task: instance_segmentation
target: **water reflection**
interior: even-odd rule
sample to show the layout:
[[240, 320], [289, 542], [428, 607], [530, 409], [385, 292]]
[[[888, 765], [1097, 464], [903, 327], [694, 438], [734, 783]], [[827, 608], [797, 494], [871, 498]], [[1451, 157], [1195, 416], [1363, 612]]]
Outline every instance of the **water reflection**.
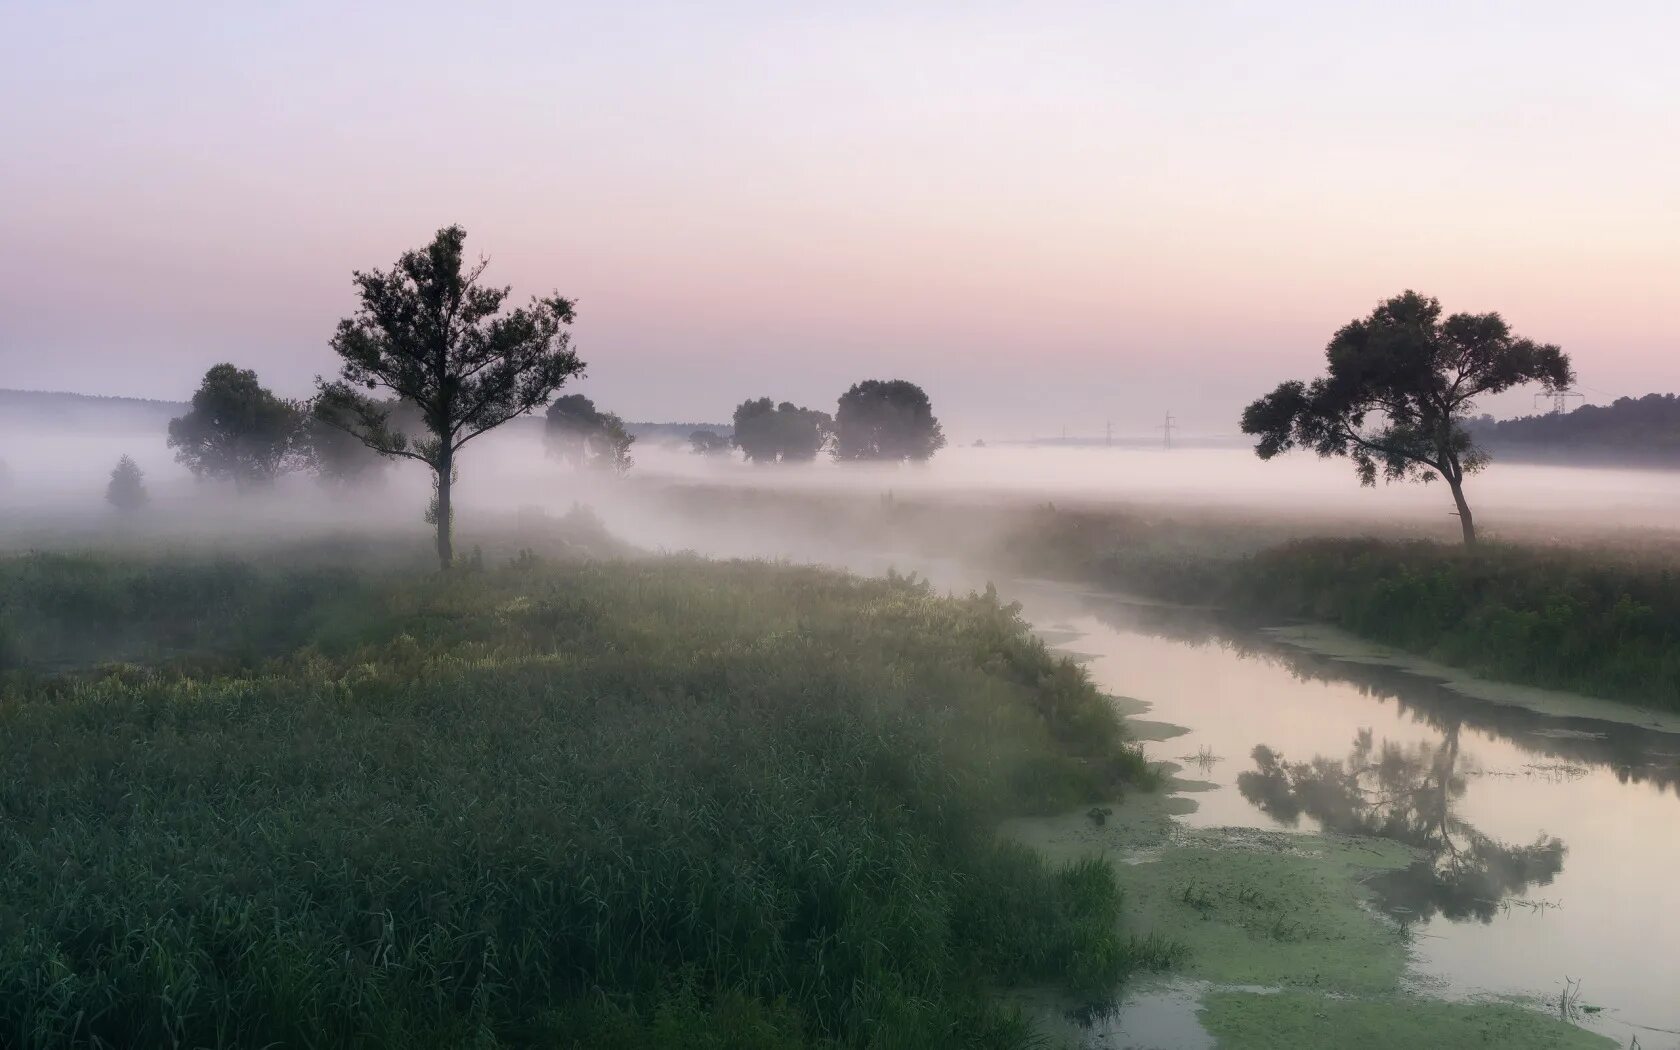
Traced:
[[1404, 922], [1425, 921], [1438, 914], [1453, 920], [1473, 918], [1490, 922], [1510, 897], [1524, 897], [1531, 887], [1548, 885], [1561, 871], [1566, 850], [1560, 839], [1542, 834], [1525, 846], [1496, 841], [1458, 816], [1455, 810], [1467, 787], [1459, 767], [1459, 728], [1454, 725], [1437, 744], [1376, 743], [1370, 730], [1360, 730], [1346, 759], [1317, 756], [1310, 761], [1292, 763], [1271, 747], [1259, 744], [1251, 754], [1256, 767], [1237, 776], [1237, 788], [1246, 799], [1277, 821], [1294, 826], [1304, 814], [1332, 832], [1389, 838], [1416, 848], [1423, 856], [1407, 868], [1382, 875], [1371, 883], [1379, 908]]
[[1441, 682], [1399, 667], [1367, 664], [1334, 658], [1286, 645], [1245, 624], [1216, 618], [1207, 611], [1133, 605], [1112, 600], [1092, 601], [1089, 611], [1108, 626], [1193, 644], [1215, 644], [1239, 655], [1283, 666], [1299, 681], [1349, 684], [1373, 699], [1395, 703], [1402, 713], [1408, 714], [1447, 737], [1466, 727], [1510, 742], [1529, 753], [1567, 764], [1609, 769], [1621, 783], [1644, 783], [1680, 795], [1680, 738], [1641, 726], [1584, 718], [1561, 718], [1514, 705], [1492, 703], [1465, 695]]

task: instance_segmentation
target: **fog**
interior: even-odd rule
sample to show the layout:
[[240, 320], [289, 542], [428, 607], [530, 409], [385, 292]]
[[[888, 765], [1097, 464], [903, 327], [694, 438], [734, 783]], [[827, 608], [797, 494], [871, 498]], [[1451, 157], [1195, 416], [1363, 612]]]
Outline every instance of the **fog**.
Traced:
[[[1358, 484], [1348, 463], [1299, 453], [1262, 463], [1245, 447], [1156, 448], [1007, 445], [948, 447], [927, 464], [875, 467], [819, 461], [806, 465], [754, 466], [732, 457], [697, 457], [683, 446], [643, 439], [633, 449], [635, 465], [626, 478], [570, 468], [546, 455], [538, 422], [521, 419], [466, 446], [455, 499], [460, 543], [471, 546], [475, 531], [523, 512], [563, 513], [579, 502], [594, 510], [617, 536], [647, 547], [714, 549], [716, 538], [697, 520], [673, 515], [658, 497], [665, 490], [696, 486], [808, 494], [854, 493], [861, 497], [1029, 505], [1152, 507], [1229, 519], [1287, 520], [1344, 531], [1405, 532], [1449, 540], [1458, 534], [1450, 498], [1440, 484]], [[1, 422], [0, 539], [10, 546], [73, 543], [118, 529], [137, 535], [251, 540], [265, 534], [303, 535], [313, 529], [393, 528], [421, 540], [430, 479], [426, 468], [409, 461], [393, 461], [376, 481], [351, 490], [329, 489], [304, 473], [285, 477], [269, 492], [238, 494], [228, 485], [198, 482], [172, 458], [158, 413], [112, 412], [55, 426], [34, 418], [8, 428]], [[1494, 537], [1504, 530], [1582, 537], [1631, 530], [1671, 530], [1680, 519], [1680, 472], [1495, 462], [1466, 486], [1479, 522]], [[119, 455], [131, 455], [145, 472], [150, 503], [134, 520], [125, 520], [104, 502], [104, 485]], [[752, 553], [753, 539], [735, 532], [725, 546], [734, 555]], [[786, 537], [765, 538], [764, 553], [786, 554]]]

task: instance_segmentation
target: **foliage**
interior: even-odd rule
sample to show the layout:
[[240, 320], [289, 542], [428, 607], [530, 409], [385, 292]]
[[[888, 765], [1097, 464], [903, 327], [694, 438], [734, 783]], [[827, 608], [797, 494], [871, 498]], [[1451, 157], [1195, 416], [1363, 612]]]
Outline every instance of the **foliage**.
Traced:
[[602, 416], [591, 399], [581, 394], [567, 394], [557, 398], [546, 408], [544, 437], [549, 453], [575, 466], [583, 463], [588, 453], [588, 440], [597, 433]]
[[[528, 306], [502, 312], [510, 290], [480, 285], [488, 260], [464, 268], [464, 229], [455, 225], [441, 230], [424, 250], [405, 252], [391, 270], [354, 273], [360, 301], [359, 313], [340, 322], [331, 344], [342, 360], [340, 381], [321, 381], [315, 414], [325, 423], [342, 427], [381, 455], [409, 457], [424, 463], [434, 472], [438, 508], [433, 512], [440, 565], [447, 569], [453, 561], [451, 488], [456, 454], [470, 440], [546, 403], [563, 383], [584, 371], [565, 330], [574, 320], [573, 302], [555, 295], [533, 299]], [[392, 425], [392, 407], [363, 393], [384, 388], [415, 407], [427, 436], [413, 437]]]
[[833, 454], [837, 460], [924, 461], [944, 446], [946, 441], [940, 424], [932, 412], [930, 400], [921, 387], [904, 380], [867, 380], [853, 385], [839, 400], [835, 426], [836, 436]]
[[[310, 419], [306, 435], [316, 476], [323, 485], [352, 488], [379, 481], [391, 460], [373, 449], [348, 430], [325, 421], [318, 410]], [[385, 414], [391, 429], [412, 433], [424, 426], [414, 406], [396, 399], [378, 402], [377, 409]]]
[[[1120, 934], [1115, 871], [1104, 861], [1059, 868], [994, 833], [1001, 815], [1084, 803], [1145, 772], [1108, 705], [1075, 665], [1051, 656], [995, 594], [943, 599], [912, 579], [863, 580], [815, 569], [677, 559], [570, 566], [524, 557], [504, 568], [423, 578], [220, 562], [135, 563], [35, 556], [0, 563], [0, 587], [69, 622], [105, 618], [160, 635], [148, 649], [195, 648], [158, 666], [56, 676], [13, 670], [0, 711], [0, 980], [0, 1045], [594, 1046], [1021, 1046], [1031, 1033], [990, 994], [1003, 985], [1046, 982], [1097, 994], [1158, 952]], [[239, 624], [273, 633], [264, 645], [239, 643]]]
[[789, 402], [773, 403], [769, 397], [744, 402], [736, 408], [733, 418], [733, 441], [749, 462], [762, 463], [811, 461], [829, 442], [833, 433], [833, 420], [827, 413], [797, 406]]
[[167, 445], [176, 450], [176, 459], [199, 477], [232, 481], [242, 488], [271, 483], [280, 475], [308, 465], [308, 448], [305, 436], [306, 413], [300, 405], [280, 399], [261, 385], [255, 372], [224, 363], [209, 368], [186, 414], [169, 421]]
[[126, 454], [121, 457], [111, 473], [105, 496], [107, 502], [120, 511], [130, 513], [139, 510], [148, 501], [148, 494], [144, 486], [143, 473], [136, 462]]
[[575, 467], [586, 464], [596, 469], [607, 470], [623, 475], [634, 465], [629, 451], [635, 440], [619, 415], [599, 411], [592, 400], [582, 395], [575, 394], [559, 397], [546, 409], [545, 440], [550, 451]]
[[1300, 446], [1321, 455], [1351, 458], [1362, 485], [1373, 485], [1379, 473], [1388, 481], [1444, 479], [1453, 493], [1467, 544], [1475, 539], [1473, 520], [1462, 490], [1463, 478], [1486, 464], [1485, 456], [1464, 425], [1478, 397], [1535, 381], [1548, 390], [1565, 388], [1574, 380], [1569, 360], [1558, 347], [1515, 337], [1499, 314], [1455, 314], [1442, 321], [1439, 301], [1408, 290], [1340, 329], [1326, 347], [1327, 375], [1308, 384], [1290, 380], [1248, 406], [1242, 417], [1243, 432], [1258, 437], [1256, 452], [1263, 461]]
[[1680, 710], [1680, 570], [1675, 565], [1624, 560], [1613, 555], [1488, 544], [1469, 554], [1430, 543], [1369, 540], [1318, 540], [1285, 544], [1236, 565], [1229, 599], [1245, 607], [1334, 624], [1362, 636], [1493, 677]]
[[696, 429], [689, 436], [689, 444], [693, 453], [701, 455], [727, 455], [732, 447], [731, 439], [709, 429]]

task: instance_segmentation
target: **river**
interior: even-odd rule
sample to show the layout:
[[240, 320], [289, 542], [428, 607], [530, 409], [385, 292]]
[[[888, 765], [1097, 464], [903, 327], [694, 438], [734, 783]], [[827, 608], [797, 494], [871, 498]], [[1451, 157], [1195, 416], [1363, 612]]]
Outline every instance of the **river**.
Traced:
[[[1408, 982], [1419, 992], [1455, 999], [1498, 997], [1556, 1004], [1562, 995], [1576, 1020], [1627, 1045], [1635, 1036], [1644, 1048], [1680, 1046], [1680, 853], [1680, 735], [1639, 725], [1647, 713], [1620, 708], [1627, 721], [1542, 714], [1514, 704], [1472, 698], [1438, 680], [1406, 670], [1335, 659], [1286, 642], [1269, 632], [1222, 627], [1204, 613], [1147, 605], [1046, 582], [1015, 581], [1002, 587], [1055, 646], [1081, 659], [1100, 689], [1149, 704], [1142, 718], [1176, 724], [1186, 732], [1148, 745], [1150, 756], [1182, 766], [1181, 776], [1203, 783], [1194, 813], [1178, 818], [1194, 826], [1377, 834], [1414, 846], [1420, 858], [1412, 867], [1372, 879], [1373, 905], [1412, 934]], [[1198, 1045], [1193, 1000], [1147, 985], [1089, 1040], [1092, 1046]], [[1583, 705], [1601, 714], [1611, 709], [1595, 700]]]

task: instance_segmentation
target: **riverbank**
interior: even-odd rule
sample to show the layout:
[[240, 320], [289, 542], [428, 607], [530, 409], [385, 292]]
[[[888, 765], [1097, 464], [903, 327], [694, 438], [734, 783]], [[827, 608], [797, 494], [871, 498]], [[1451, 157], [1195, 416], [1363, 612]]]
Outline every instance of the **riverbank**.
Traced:
[[1416, 527], [1307, 516], [1092, 504], [1064, 505], [930, 495], [911, 497], [666, 485], [656, 500], [683, 513], [685, 526], [710, 539], [738, 529], [762, 542], [795, 542], [821, 558], [824, 550], [900, 550], [915, 558], [947, 558], [1004, 572], [1039, 575], [1178, 603], [1216, 608], [1247, 623], [1315, 622], [1485, 677], [1680, 712], [1680, 540], [1672, 535], [1597, 533], [1563, 537], [1517, 528], [1473, 548], [1426, 538]]
[[0, 1027], [0, 1044], [643, 1047], [1027, 1046], [1030, 1021], [997, 1002], [995, 990], [1045, 983], [1084, 997], [1104, 997], [1129, 973], [1171, 961], [1170, 945], [1125, 931], [1121, 879], [1107, 860], [1051, 859], [994, 834], [1009, 815], [1073, 809], [1151, 777], [1116, 713], [1074, 664], [1051, 655], [995, 593], [948, 599], [906, 578], [864, 579], [812, 568], [671, 558], [572, 564], [528, 555], [447, 577], [345, 551], [315, 550], [252, 560], [34, 555], [0, 561], [0, 591], [16, 616], [0, 717]]

